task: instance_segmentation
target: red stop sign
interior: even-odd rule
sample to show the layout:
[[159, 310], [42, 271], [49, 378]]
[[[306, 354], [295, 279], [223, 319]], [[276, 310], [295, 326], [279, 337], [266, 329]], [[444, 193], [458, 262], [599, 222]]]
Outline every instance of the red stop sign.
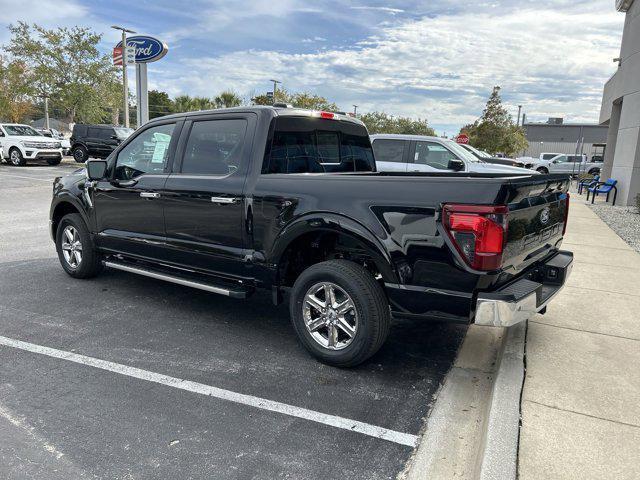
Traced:
[[469, 142], [469, 138], [467, 134], [459, 134], [455, 139], [456, 142], [460, 144], [468, 144]]

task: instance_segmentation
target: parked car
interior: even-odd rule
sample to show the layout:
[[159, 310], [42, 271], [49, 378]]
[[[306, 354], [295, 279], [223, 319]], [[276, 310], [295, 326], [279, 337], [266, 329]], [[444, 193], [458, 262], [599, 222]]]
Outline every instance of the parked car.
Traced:
[[468, 144], [458, 144], [463, 148], [468, 151], [481, 161], [488, 163], [496, 164], [513, 166], [517, 167], [524, 168], [524, 163], [510, 158], [504, 158], [493, 156], [486, 152], [478, 149]]
[[106, 158], [124, 140], [133, 133], [133, 129], [109, 125], [99, 125], [75, 124], [71, 136], [71, 152], [76, 162], [83, 163], [90, 157], [99, 158]]
[[375, 154], [377, 170], [392, 172], [435, 172], [450, 171], [485, 173], [505, 173], [527, 175], [531, 175], [531, 171], [523, 168], [487, 163], [481, 160], [457, 143], [451, 140], [437, 137], [408, 135], [379, 134], [370, 136]]
[[69, 155], [71, 150], [70, 145], [70, 141], [67, 137], [66, 139], [63, 134], [55, 129], [37, 128], [35, 129], [46, 137], [53, 138], [60, 141], [62, 150], [64, 155]]
[[562, 173], [576, 175], [583, 173], [596, 174], [600, 173], [602, 162], [587, 161], [587, 156], [583, 154], [574, 155], [568, 154], [561, 154], [546, 160], [540, 159], [529, 164], [528, 168], [535, 170], [542, 174], [553, 173]]
[[572, 253], [560, 250], [568, 217], [568, 175], [514, 175], [510, 173], [427, 172], [411, 173], [378, 172], [366, 126], [351, 116], [289, 108], [242, 107], [177, 114], [151, 120], [126, 140], [105, 160], [88, 160], [86, 168], [54, 181], [50, 213], [51, 231], [63, 269], [75, 279], [96, 276], [104, 266], [240, 299], [258, 290], [270, 291], [275, 304], [287, 297], [293, 326], [303, 347], [323, 362], [344, 367], [357, 365], [376, 353], [389, 334], [391, 315], [413, 319], [509, 326], [544, 310], [552, 297], [562, 288], [572, 267]]
[[0, 126], [0, 139], [2, 143], [2, 148], [1, 157], [11, 165], [18, 166], [24, 166], [30, 160], [45, 160], [50, 165], [56, 165], [60, 163], [62, 159], [62, 151], [60, 142], [51, 138], [45, 137], [33, 128], [27, 125], [10, 123], [2, 123]]

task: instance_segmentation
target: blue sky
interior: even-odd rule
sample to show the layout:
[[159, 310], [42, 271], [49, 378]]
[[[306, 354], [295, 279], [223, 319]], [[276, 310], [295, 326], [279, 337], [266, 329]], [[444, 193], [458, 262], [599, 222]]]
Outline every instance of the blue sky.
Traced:
[[[487, 0], [446, 0], [385, 2], [381, 1], [273, 0], [219, 1], [215, 0], [179, 1], [0, 0], [0, 10], [6, 23], [22, 20], [52, 26], [86, 25], [104, 34], [102, 48], [108, 52], [118, 40], [118, 33], [108, 27], [115, 23], [158, 37], [169, 45], [169, 55], [148, 67], [150, 87], [167, 91], [172, 96], [183, 94], [213, 96], [224, 89], [232, 89], [245, 98], [271, 89], [269, 78], [281, 79], [289, 90], [307, 90], [335, 101], [345, 111], [357, 103], [360, 112], [382, 110], [391, 114], [425, 118], [440, 133], [452, 134], [479, 116], [493, 85], [501, 84], [504, 103], [515, 116], [520, 103], [531, 120], [544, 120], [550, 116], [562, 116], [568, 121], [597, 121], [603, 84], [616, 69], [612, 59], [618, 55], [624, 15], [614, 11], [614, 0]], [[0, 42], [7, 41], [7, 33], [2, 29]]]

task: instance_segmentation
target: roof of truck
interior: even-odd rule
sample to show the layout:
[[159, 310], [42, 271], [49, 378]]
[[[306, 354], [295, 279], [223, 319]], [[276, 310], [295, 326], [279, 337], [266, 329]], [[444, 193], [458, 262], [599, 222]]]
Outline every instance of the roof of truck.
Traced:
[[[240, 112], [252, 112], [271, 111], [278, 116], [299, 116], [324, 118], [350, 122], [361, 125], [365, 124], [356, 118], [346, 114], [334, 112], [279, 106], [266, 106], [256, 105], [254, 106], [243, 106], [219, 109], [203, 110], [179, 113], [156, 118], [153, 121], [161, 119], [187, 117], [208, 114], [218, 114]], [[332, 119], [322, 115], [333, 115]]]

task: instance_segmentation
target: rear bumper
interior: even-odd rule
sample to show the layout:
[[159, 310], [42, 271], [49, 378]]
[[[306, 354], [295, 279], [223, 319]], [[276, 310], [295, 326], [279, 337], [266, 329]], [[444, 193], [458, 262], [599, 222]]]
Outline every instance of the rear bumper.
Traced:
[[526, 278], [521, 278], [494, 292], [478, 294], [475, 312], [475, 323], [479, 325], [508, 327], [527, 320], [535, 314], [544, 310], [553, 297], [562, 289], [571, 271], [573, 262], [573, 252], [561, 251], [540, 266]]

